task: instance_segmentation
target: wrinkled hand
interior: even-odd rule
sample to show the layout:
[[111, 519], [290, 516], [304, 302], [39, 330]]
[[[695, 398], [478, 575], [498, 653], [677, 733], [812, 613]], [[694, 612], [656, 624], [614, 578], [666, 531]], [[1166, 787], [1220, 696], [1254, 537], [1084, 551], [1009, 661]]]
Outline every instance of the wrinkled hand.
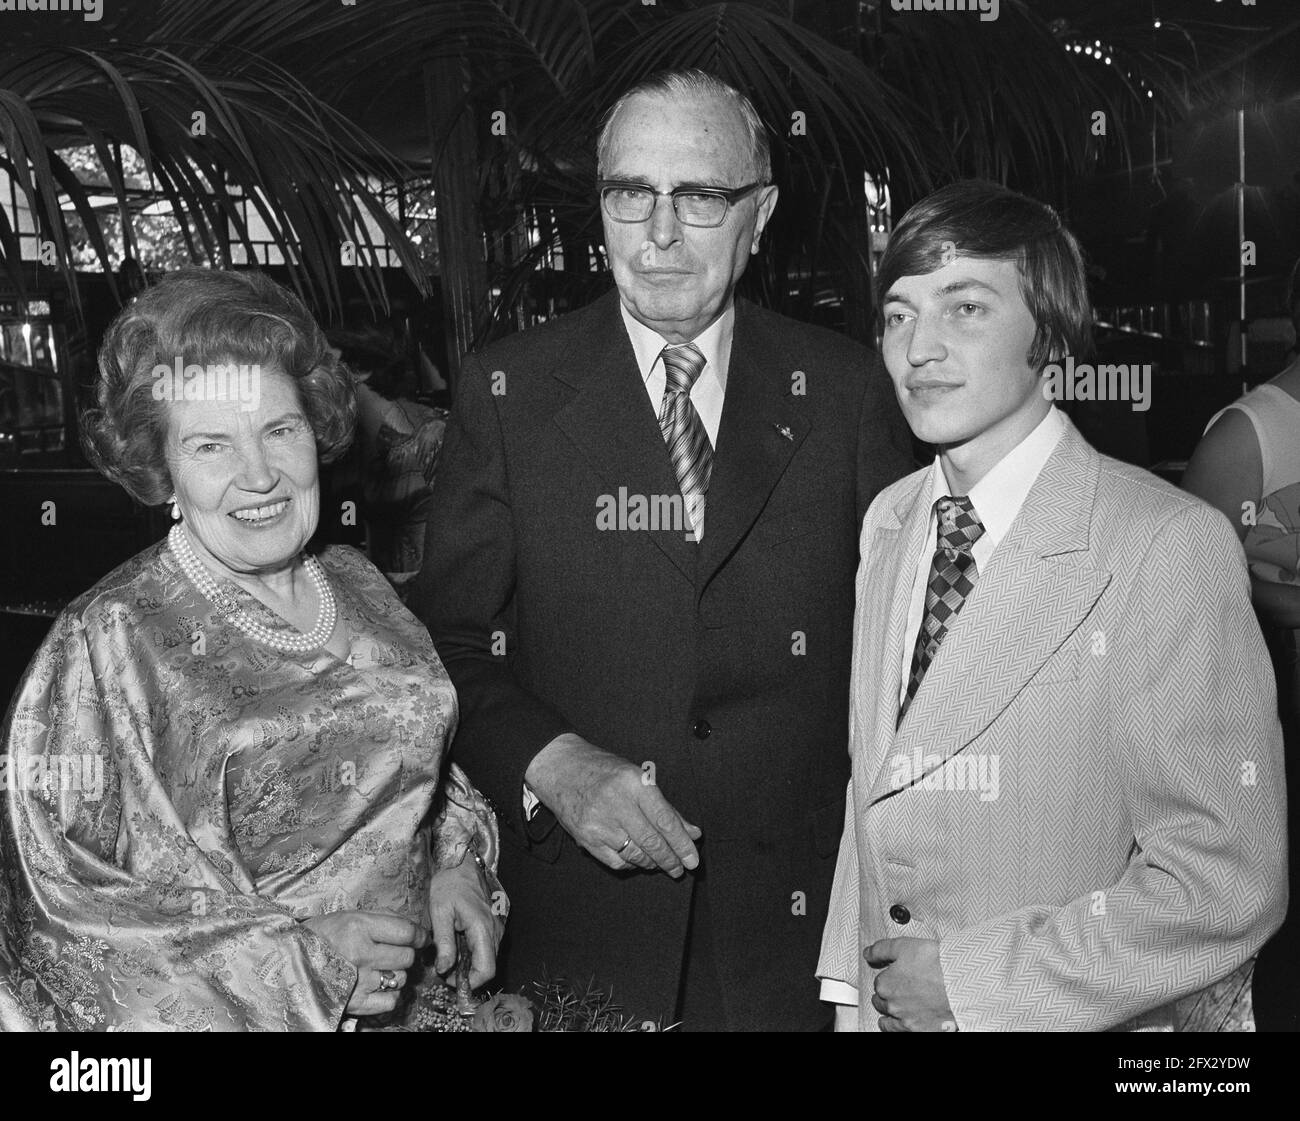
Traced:
[[575, 735], [562, 735], [545, 747], [530, 763], [525, 778], [530, 787], [581, 847], [606, 866], [619, 871], [634, 866], [650, 871], [662, 870], [676, 879], [698, 866], [699, 855], [694, 843], [702, 831], [684, 820], [655, 785], [644, 782], [642, 770], [625, 759], [598, 748]]
[[[357, 980], [346, 1008], [347, 1013], [356, 1016], [376, 1015], [392, 1011], [396, 1006], [406, 979], [406, 972], [415, 961], [417, 951], [429, 943], [429, 932], [422, 926], [394, 913], [375, 911], [337, 911], [306, 920], [303, 924], [322, 937], [357, 969]], [[397, 975], [398, 984], [395, 989], [380, 992], [381, 970], [391, 970]]]
[[494, 914], [488, 887], [474, 859], [467, 855], [460, 866], [437, 871], [431, 878], [429, 889], [429, 914], [433, 940], [437, 948], [435, 969], [449, 985], [455, 986], [456, 978], [452, 973], [457, 963], [457, 931], [464, 931], [469, 946], [472, 964], [468, 980], [470, 989], [479, 989], [495, 975], [496, 952], [504, 931], [504, 917]]
[[904, 937], [876, 941], [865, 952], [868, 964], [881, 971], [876, 975], [872, 1005], [882, 1015], [879, 1021], [881, 1032], [922, 1032], [955, 1031], [957, 1027], [955, 1016], [949, 1004], [940, 961], [939, 941]]

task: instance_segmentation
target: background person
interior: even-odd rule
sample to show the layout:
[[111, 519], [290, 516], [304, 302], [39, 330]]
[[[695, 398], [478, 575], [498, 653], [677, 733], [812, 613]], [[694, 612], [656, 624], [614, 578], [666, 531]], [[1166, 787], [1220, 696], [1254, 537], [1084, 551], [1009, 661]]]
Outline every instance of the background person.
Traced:
[[[1296, 897], [1297, 863], [1295, 815], [1300, 792], [1295, 778], [1300, 768], [1300, 593], [1300, 359], [1294, 352], [1287, 368], [1211, 418], [1184, 475], [1181, 485], [1226, 514], [1244, 546], [1251, 578], [1252, 599], [1272, 652], [1286, 746], [1288, 785], [1291, 899]], [[1258, 1030], [1296, 1031], [1300, 1026], [1300, 929], [1294, 917], [1294, 903], [1287, 921], [1260, 954], [1255, 975], [1255, 1008]], [[1300, 341], [1300, 290], [1296, 287], [1300, 261], [1291, 273], [1287, 302], [1296, 337]]]
[[356, 378], [357, 413], [356, 488], [360, 494], [368, 530], [370, 558], [402, 595], [420, 569], [432, 500], [431, 485], [446, 429], [447, 412], [414, 401], [404, 355], [391, 336], [376, 329], [331, 332], [330, 340]]

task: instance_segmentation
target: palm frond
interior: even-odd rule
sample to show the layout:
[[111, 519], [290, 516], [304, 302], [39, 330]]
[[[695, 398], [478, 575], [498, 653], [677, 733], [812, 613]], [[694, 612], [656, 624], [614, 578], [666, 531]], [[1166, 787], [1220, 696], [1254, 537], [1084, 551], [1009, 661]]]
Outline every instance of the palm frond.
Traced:
[[[371, 179], [398, 180], [406, 172], [371, 138], [282, 69], [262, 60], [247, 59], [237, 74], [208, 74], [174, 51], [159, 45], [140, 47], [108, 46], [95, 51], [52, 47], [0, 55], [0, 137], [19, 185], [37, 217], [41, 238], [52, 241], [60, 269], [71, 279], [74, 265], [62, 200], [67, 197], [89, 231], [87, 192], [79, 183], [54, 173], [50, 154], [80, 138], [91, 141], [103, 165], [129, 237], [126, 190], [110, 147], [117, 142], [135, 147], [193, 247], [197, 241], [227, 263], [224, 245], [231, 227], [251, 259], [256, 251], [227, 188], [236, 190], [261, 217], [300, 289], [336, 306], [340, 300], [337, 271], [341, 242], [370, 242], [360, 212], [370, 215], [418, 286], [427, 286], [416, 252], [371, 186]], [[360, 251], [355, 267], [364, 291], [374, 302], [384, 300], [383, 273]], [[6, 247], [5, 270], [20, 284], [21, 263]], [[112, 267], [101, 240], [91, 239], [110, 280]]]

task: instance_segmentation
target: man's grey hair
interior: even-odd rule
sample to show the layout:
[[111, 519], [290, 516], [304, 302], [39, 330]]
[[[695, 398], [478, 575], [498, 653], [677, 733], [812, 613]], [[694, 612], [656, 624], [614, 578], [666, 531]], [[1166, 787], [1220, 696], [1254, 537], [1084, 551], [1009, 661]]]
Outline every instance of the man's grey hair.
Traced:
[[620, 96], [603, 116], [597, 142], [598, 173], [603, 175], [606, 169], [605, 160], [614, 122], [620, 110], [630, 99], [643, 94], [677, 97], [712, 95], [728, 100], [735, 106], [745, 123], [749, 134], [750, 159], [756, 181], [766, 186], [771, 180], [771, 163], [769, 142], [765, 126], [749, 98], [729, 84], [702, 70], [685, 69], [661, 71], [643, 79]]

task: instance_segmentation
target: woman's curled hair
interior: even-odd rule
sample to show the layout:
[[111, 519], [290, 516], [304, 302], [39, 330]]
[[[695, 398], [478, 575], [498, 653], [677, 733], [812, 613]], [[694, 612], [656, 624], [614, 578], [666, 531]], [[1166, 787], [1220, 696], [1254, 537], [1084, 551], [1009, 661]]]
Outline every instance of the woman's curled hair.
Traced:
[[156, 368], [249, 364], [281, 370], [293, 380], [315, 438], [320, 461], [327, 464], [345, 453], [352, 439], [357, 409], [353, 381], [316, 321], [299, 298], [259, 272], [191, 268], [170, 273], [124, 308], [108, 329], [99, 352], [95, 404], [81, 415], [81, 440], [89, 460], [145, 506], [165, 503], [173, 489], [164, 456], [168, 402], [155, 394]]

